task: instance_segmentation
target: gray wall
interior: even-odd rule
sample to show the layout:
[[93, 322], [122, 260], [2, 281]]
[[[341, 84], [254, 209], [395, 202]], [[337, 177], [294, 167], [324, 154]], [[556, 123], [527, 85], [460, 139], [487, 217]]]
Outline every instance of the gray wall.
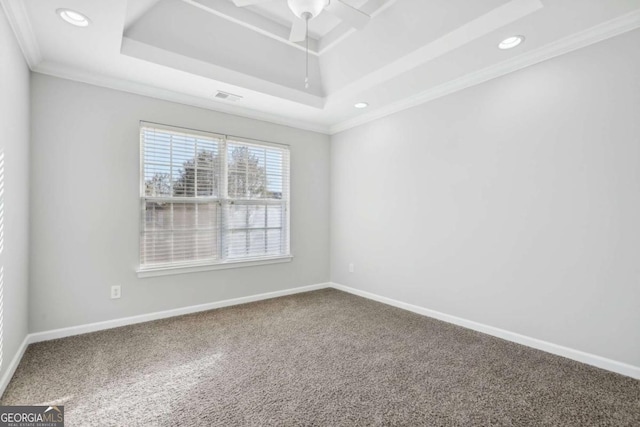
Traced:
[[[31, 267], [30, 330], [35, 332], [112, 319], [326, 282], [329, 278], [329, 177], [330, 145], [328, 136], [154, 99], [37, 74], [32, 74], [32, 159]], [[138, 263], [139, 183], [139, 120], [143, 120], [291, 144], [291, 216], [293, 261], [289, 263], [139, 279], [135, 271]], [[109, 294], [111, 285], [122, 285], [122, 299], [110, 300]]]
[[0, 257], [0, 263], [4, 268], [4, 280], [2, 286], [3, 331], [2, 340], [3, 357], [0, 366], [0, 377], [2, 376], [28, 332], [27, 298], [28, 294], [28, 242], [29, 140], [29, 70], [3, 11], [0, 6], [0, 151], [4, 152], [5, 159], [4, 182], [5, 189], [4, 196], [4, 249]]
[[[332, 138], [332, 172], [331, 261], [333, 282], [624, 362], [640, 367], [640, 83], [640, 31], [637, 30], [343, 133]], [[348, 273], [348, 263], [354, 262], [355, 273]]]

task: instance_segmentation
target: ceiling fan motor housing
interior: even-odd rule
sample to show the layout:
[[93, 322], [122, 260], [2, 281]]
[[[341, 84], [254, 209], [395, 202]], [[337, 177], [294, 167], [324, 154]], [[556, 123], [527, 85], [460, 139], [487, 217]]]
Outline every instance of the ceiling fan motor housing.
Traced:
[[329, 0], [288, 0], [289, 7], [293, 12], [296, 16], [302, 19], [312, 19], [319, 15], [325, 7], [329, 4]]

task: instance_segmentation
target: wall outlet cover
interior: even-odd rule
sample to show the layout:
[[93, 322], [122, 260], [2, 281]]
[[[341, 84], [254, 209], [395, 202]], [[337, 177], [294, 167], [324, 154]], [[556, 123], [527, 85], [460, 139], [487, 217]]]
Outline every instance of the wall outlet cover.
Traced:
[[112, 286], [111, 289], [111, 299], [117, 299], [121, 297], [121, 286]]

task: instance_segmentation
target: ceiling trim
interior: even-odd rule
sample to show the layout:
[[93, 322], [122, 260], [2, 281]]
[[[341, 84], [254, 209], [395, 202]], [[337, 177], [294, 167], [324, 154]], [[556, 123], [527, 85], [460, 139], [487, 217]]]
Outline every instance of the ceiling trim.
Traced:
[[324, 88], [329, 92], [327, 96], [327, 104], [332, 105], [341, 103], [369, 89], [377, 86], [408, 71], [433, 60], [511, 23], [538, 11], [544, 7], [540, 0], [512, 0], [499, 6], [432, 41], [424, 46], [363, 76], [344, 86], [332, 91], [332, 87]]
[[22, 0], [0, 0], [0, 4], [4, 10], [8, 20], [29, 67], [31, 69], [42, 61], [42, 55], [26, 9], [26, 2]]
[[194, 75], [203, 77], [212, 81], [216, 81], [235, 86], [240, 90], [249, 90], [284, 99], [318, 109], [322, 109], [325, 104], [325, 98], [319, 94], [312, 93], [269, 81], [261, 78], [204, 61], [186, 56], [155, 46], [150, 45], [127, 37], [123, 37], [120, 53], [124, 55]]
[[327, 126], [250, 109], [246, 107], [235, 106], [191, 95], [184, 94], [150, 85], [106, 76], [87, 71], [74, 69], [73, 71], [64, 66], [60, 66], [45, 62], [35, 66], [31, 71], [56, 77], [116, 90], [176, 103], [239, 116], [247, 118], [324, 134], [329, 134], [329, 127]]
[[140, 95], [272, 123], [320, 133], [333, 135], [370, 122], [431, 101], [519, 70], [624, 33], [640, 28], [640, 10], [634, 11], [546, 45], [495, 65], [491, 66], [422, 92], [416, 95], [330, 126], [263, 112], [243, 107], [229, 105], [144, 84], [106, 76], [49, 63], [43, 63], [43, 58], [23, 0], [0, 0], [0, 5], [5, 13], [29, 67], [32, 71], [53, 76]]
[[364, 124], [431, 101], [453, 93], [485, 82], [570, 52], [599, 42], [635, 29], [640, 28], [640, 9], [569, 36], [513, 58], [472, 73], [430, 89], [413, 96], [354, 118], [342, 122], [330, 127], [330, 134], [333, 135]]

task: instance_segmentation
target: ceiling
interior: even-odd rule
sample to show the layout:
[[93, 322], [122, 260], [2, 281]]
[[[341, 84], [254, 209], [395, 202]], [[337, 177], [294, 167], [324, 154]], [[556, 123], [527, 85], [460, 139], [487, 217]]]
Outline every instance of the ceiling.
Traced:
[[[276, 22], [286, 26], [291, 26], [294, 16], [288, 6], [286, 0], [277, 0], [258, 4], [253, 6], [249, 6], [248, 9]], [[310, 22], [309, 29], [311, 37], [317, 40], [325, 36], [341, 24], [341, 20], [328, 13], [322, 13], [315, 19]], [[360, 9], [367, 3], [367, 0], [344, 0], [344, 2], [355, 8]], [[233, 3], [233, 0], [226, 1]]]
[[[288, 42], [290, 27], [295, 17], [282, 0], [241, 8], [228, 0], [1, 0], [29, 64], [34, 71], [169, 100], [331, 134], [462, 89], [604, 39], [640, 27], [640, 0], [343, 0], [371, 16], [369, 23], [358, 31], [325, 11], [310, 23], [309, 88], [305, 90], [305, 44]], [[55, 12], [58, 8], [72, 8], [90, 17], [91, 25], [85, 28], [74, 27], [61, 20]], [[496, 45], [506, 37], [522, 34], [527, 40], [513, 50], [499, 50]], [[218, 90], [242, 96], [237, 102], [214, 98]], [[355, 102], [369, 102], [367, 109], [354, 109]]]

